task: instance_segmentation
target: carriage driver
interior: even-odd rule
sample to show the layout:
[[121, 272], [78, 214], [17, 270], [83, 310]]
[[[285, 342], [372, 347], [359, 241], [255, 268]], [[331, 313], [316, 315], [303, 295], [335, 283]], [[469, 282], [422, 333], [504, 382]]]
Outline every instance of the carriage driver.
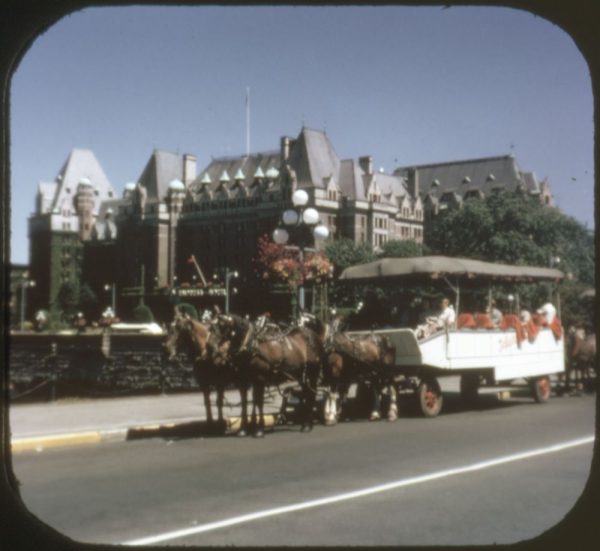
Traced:
[[450, 302], [448, 298], [443, 298], [440, 304], [441, 312], [436, 318], [432, 319], [436, 324], [437, 328], [441, 329], [447, 326], [449, 327], [454, 325], [456, 317], [454, 309]]
[[456, 315], [453, 307], [450, 303], [449, 299], [443, 298], [440, 304], [440, 313], [436, 316], [430, 316], [426, 318], [426, 323], [417, 327], [417, 338], [424, 338], [430, 335], [434, 332], [441, 329], [454, 326]]

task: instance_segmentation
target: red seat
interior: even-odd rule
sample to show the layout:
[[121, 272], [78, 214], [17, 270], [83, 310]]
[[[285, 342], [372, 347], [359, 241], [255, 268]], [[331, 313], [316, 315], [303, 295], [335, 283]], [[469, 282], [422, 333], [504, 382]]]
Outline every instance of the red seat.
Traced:
[[517, 342], [519, 344], [524, 340], [525, 336], [525, 331], [522, 323], [517, 315], [511, 314], [506, 314], [503, 318], [500, 329], [504, 330], [508, 330], [510, 328], [514, 328], [516, 332]]
[[476, 323], [474, 318], [472, 314], [468, 313], [460, 313], [457, 319], [457, 329], [461, 329], [464, 328], [468, 329], [472, 329], [476, 328]]
[[475, 320], [477, 328], [490, 329], [494, 329], [493, 323], [489, 315], [484, 313], [479, 313], [475, 315]]

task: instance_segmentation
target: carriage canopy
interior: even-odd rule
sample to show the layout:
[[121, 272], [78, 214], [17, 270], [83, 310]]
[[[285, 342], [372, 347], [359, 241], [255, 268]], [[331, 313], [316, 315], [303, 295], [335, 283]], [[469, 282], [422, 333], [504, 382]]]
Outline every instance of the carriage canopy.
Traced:
[[471, 259], [440, 256], [424, 256], [405, 258], [386, 258], [364, 264], [353, 266], [344, 270], [340, 276], [340, 280], [362, 280], [426, 278], [436, 279], [450, 276], [454, 279], [481, 279], [493, 281], [518, 282], [550, 281], [557, 282], [564, 278], [564, 272], [551, 268], [511, 265], [494, 263]]

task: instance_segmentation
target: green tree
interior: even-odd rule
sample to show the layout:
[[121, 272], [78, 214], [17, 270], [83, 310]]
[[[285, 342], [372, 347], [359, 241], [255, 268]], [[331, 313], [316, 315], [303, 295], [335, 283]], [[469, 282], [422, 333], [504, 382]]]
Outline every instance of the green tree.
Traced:
[[89, 320], [98, 316], [98, 312], [99, 302], [96, 294], [86, 282], [80, 288], [78, 298], [78, 302], [79, 308], [83, 311], [84, 317]]
[[325, 246], [325, 255], [330, 259], [334, 266], [334, 273], [336, 277], [346, 268], [355, 265], [370, 262], [376, 260], [376, 255], [372, 246], [368, 243], [356, 243], [352, 240], [347, 238], [343, 238], [332, 241]]
[[388, 241], [382, 245], [382, 250], [379, 256], [383, 258], [401, 258], [421, 256], [427, 253], [427, 247], [411, 239], [409, 240], [392, 240]]
[[594, 249], [593, 236], [585, 227], [574, 219], [561, 213], [556, 209], [543, 206], [535, 197], [517, 193], [500, 192], [491, 194], [484, 200], [467, 200], [460, 209], [448, 209], [436, 217], [425, 227], [425, 240], [432, 253], [473, 258], [490, 261], [521, 265], [548, 266], [552, 263], [576, 279], [590, 285], [594, 285]]
[[140, 323], [150, 323], [154, 321], [154, 317], [152, 312], [149, 307], [143, 304], [139, 304], [133, 311], [133, 317], [135, 322]]
[[190, 316], [191, 318], [196, 320], [198, 319], [198, 315], [197, 310], [192, 304], [183, 302], [177, 305], [176, 308], [180, 313], [184, 315], [186, 314]]
[[63, 321], [68, 321], [76, 314], [79, 306], [79, 295], [78, 288], [73, 282], [64, 282], [60, 287], [56, 296], [55, 303], [59, 311], [61, 317]]

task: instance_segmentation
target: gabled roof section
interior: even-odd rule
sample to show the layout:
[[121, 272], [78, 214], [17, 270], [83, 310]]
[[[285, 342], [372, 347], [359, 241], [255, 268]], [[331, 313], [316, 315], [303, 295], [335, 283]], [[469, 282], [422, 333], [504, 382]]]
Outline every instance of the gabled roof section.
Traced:
[[357, 161], [352, 159], [347, 159], [340, 162], [340, 172], [338, 181], [338, 185], [343, 196], [347, 197], [352, 200], [366, 200], [365, 189], [363, 182], [364, 172]]
[[394, 197], [406, 195], [408, 193], [403, 178], [399, 176], [395, 176], [382, 173], [375, 173], [375, 178], [382, 195], [387, 200], [385, 201], [395, 205]]
[[154, 150], [147, 164], [138, 180], [140, 184], [144, 186], [148, 193], [148, 199], [160, 201], [164, 199], [168, 192], [170, 182], [176, 179], [183, 181], [183, 157], [175, 153], [159, 150]]
[[[255, 175], [260, 168], [259, 174], [265, 175], [270, 168], [280, 169], [280, 155], [279, 151], [270, 151], [246, 156], [226, 157], [213, 159], [209, 165], [200, 172], [203, 178], [198, 178], [190, 184], [190, 188], [196, 192], [202, 189], [203, 184], [213, 191], [219, 186], [221, 176], [225, 170], [228, 175], [235, 175], [241, 172], [244, 176], [243, 182], [248, 188], [255, 179]], [[210, 178], [211, 184], [202, 183], [203, 179], [206, 183], [206, 174]]]
[[36, 197], [36, 214], [42, 214], [50, 212], [52, 210], [52, 206], [58, 186], [57, 182], [40, 182], [38, 185], [38, 189]]
[[299, 187], [307, 187], [312, 184], [316, 187], [324, 188], [324, 178], [332, 176], [339, 182], [339, 175], [341, 162], [325, 132], [304, 127], [290, 149], [289, 162], [296, 172]]
[[[79, 183], [82, 178], [88, 178], [95, 192], [94, 209], [94, 214], [97, 215], [101, 202], [115, 197], [115, 191], [92, 151], [85, 149], [73, 149], [55, 179], [54, 196], [51, 203], [51, 209], [68, 209], [74, 213], [73, 200]], [[52, 191], [51, 185], [44, 185], [44, 192], [48, 193]], [[46, 196], [45, 207], [48, 203]]]
[[[422, 165], [415, 165], [411, 167], [401, 167], [395, 170], [394, 174], [401, 175], [407, 177], [408, 168], [416, 168], [418, 173], [420, 193], [425, 194], [431, 191], [438, 195], [454, 189], [459, 193], [462, 189], [466, 190], [475, 188], [480, 189], [486, 194], [491, 191], [492, 187], [500, 185], [508, 190], [514, 191], [519, 183], [524, 181], [515, 158], [511, 155], [474, 159]], [[434, 180], [438, 180], [440, 184], [436, 192], [436, 187], [431, 185]]]

